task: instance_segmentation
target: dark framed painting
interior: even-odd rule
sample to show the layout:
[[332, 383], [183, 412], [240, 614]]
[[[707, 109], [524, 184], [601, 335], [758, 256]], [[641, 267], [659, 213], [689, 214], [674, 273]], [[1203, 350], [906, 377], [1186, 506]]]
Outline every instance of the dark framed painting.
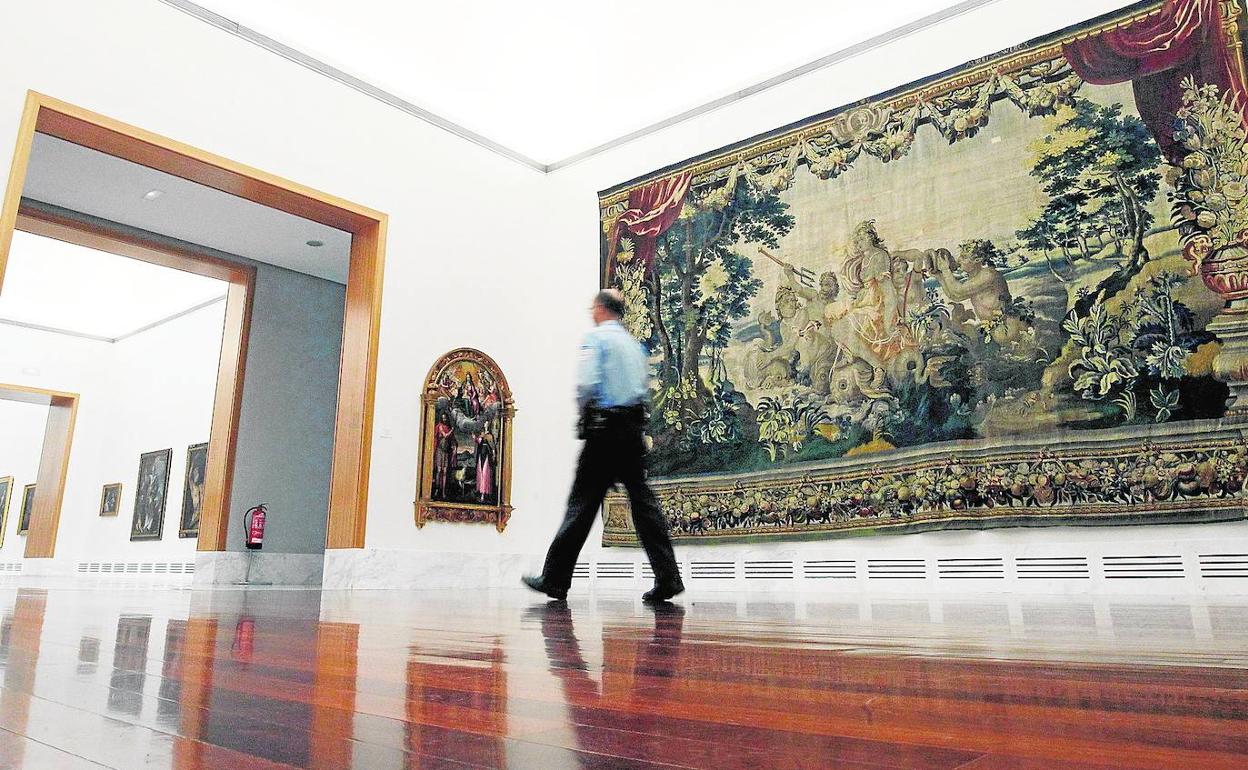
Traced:
[[0, 477], [0, 547], [3, 546], [8, 516], [14, 480], [10, 475], [5, 477]]
[[422, 528], [427, 521], [490, 523], [502, 532], [510, 516], [511, 448], [511, 425], [515, 410], [510, 389], [499, 367], [488, 355], [474, 349], [460, 348], [441, 357], [430, 370], [425, 382], [422, 397], [424, 428], [416, 505], [416, 525]]
[[172, 449], [164, 449], [141, 454], [135, 498], [135, 503], [130, 540], [134, 541], [143, 540], [159, 540], [163, 533], [163, 524], [168, 494]]
[[24, 487], [17, 531], [19, 535], [26, 534], [29, 528], [31, 516], [33, 512], [33, 506], [36, 488], [36, 484], [29, 484]]
[[189, 447], [187, 453], [187, 461], [184, 479], [184, 489], [179, 527], [179, 538], [197, 537], [204, 496], [208, 443], [200, 443]]
[[[869, 97], [646, 174], [599, 193], [600, 285], [617, 287], [626, 298], [625, 326], [651, 351], [653, 484], [676, 540], [779, 539], [1026, 526], [1192, 523], [1244, 520], [1248, 462], [1242, 427], [1248, 416], [1248, 77], [1242, 41], [1247, 27], [1243, 0], [1146, 0]], [[605, 543], [636, 545], [626, 498], [607, 497]]]
[[122, 483], [111, 483], [103, 486], [100, 505], [99, 516], [115, 516], [119, 513], [122, 490]]

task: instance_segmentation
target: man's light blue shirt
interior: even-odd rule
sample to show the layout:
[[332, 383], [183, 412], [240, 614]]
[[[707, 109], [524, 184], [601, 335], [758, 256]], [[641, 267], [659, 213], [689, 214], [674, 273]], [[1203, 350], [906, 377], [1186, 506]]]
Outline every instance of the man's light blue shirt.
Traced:
[[646, 355], [642, 347], [617, 320], [608, 320], [598, 325], [586, 335], [580, 353], [577, 382], [577, 400], [582, 407], [591, 404], [604, 408], [634, 405], [644, 403], [648, 396], [648, 365]]

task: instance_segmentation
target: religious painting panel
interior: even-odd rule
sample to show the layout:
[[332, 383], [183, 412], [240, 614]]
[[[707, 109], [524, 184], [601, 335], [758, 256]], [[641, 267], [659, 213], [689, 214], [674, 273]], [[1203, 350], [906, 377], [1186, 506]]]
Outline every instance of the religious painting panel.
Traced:
[[122, 487], [122, 483], [112, 483], [104, 485], [102, 489], [99, 516], [116, 516], [119, 512]]
[[23, 488], [22, 503], [19, 518], [17, 533], [20, 535], [28, 532], [33, 511], [36, 488], [36, 484], [28, 484]]
[[172, 449], [165, 449], [141, 454], [136, 492], [134, 512], [132, 522], [131, 540], [158, 540], [162, 537], [170, 474]]
[[416, 507], [416, 525], [422, 528], [427, 521], [493, 523], [501, 533], [510, 517], [511, 429], [514, 407], [510, 390], [500, 369], [490, 357], [477, 350], [462, 348], [446, 354], [436, 362], [426, 378], [422, 394], [423, 435]]
[[184, 478], [184, 489], [179, 527], [179, 538], [198, 537], [199, 523], [203, 502], [208, 446], [207, 442], [188, 447], [186, 468]]
[[[754, 538], [992, 526], [1233, 520], [1244, 518], [1243, 487], [1248, 464], [1242, 425], [1248, 414], [1248, 130], [1240, 0], [1151, 0], [627, 183], [600, 194], [602, 283], [622, 289], [629, 307], [625, 325], [650, 348], [653, 368], [652, 467], [658, 492], [676, 539]], [[607, 544], [635, 544], [626, 500], [617, 493], [605, 505]]]
[[0, 547], [2, 547], [6, 530], [14, 480], [10, 475], [5, 477], [0, 477]]

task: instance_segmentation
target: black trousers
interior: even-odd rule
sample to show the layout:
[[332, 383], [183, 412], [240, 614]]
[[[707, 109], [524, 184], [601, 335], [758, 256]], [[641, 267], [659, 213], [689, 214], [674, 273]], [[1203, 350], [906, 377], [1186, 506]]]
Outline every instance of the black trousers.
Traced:
[[645, 452], [641, 420], [622, 418], [606, 420], [588, 433], [580, 455], [564, 519], [549, 549], [543, 572], [544, 581], [552, 587], [565, 588], [570, 586], [576, 560], [587, 538], [608, 489], [617, 481], [624, 485], [628, 494], [635, 528], [659, 585], [675, 585], [681, 582], [667, 525], [654, 494], [645, 480]]

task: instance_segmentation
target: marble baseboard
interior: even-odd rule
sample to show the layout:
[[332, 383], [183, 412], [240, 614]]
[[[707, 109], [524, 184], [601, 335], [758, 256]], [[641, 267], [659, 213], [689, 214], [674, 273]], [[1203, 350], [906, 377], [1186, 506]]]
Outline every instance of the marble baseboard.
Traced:
[[325, 560], [321, 554], [294, 554], [251, 552], [202, 552], [196, 555], [195, 575], [193, 585], [202, 586], [239, 584], [245, 581], [251, 585], [299, 586], [317, 586], [321, 584]]
[[367, 548], [363, 549], [330, 549], [325, 552], [323, 589], [425, 589], [518, 587], [521, 575], [541, 569], [542, 556], [533, 554], [406, 551]]
[[[1248, 595], [1248, 554], [1248, 527], [1224, 531], [1222, 539], [1140, 538], [1101, 541], [1032, 543], [1015, 536], [1014, 542], [980, 535], [874, 544], [814, 543], [805, 548], [773, 549], [750, 546], [676, 549], [689, 595], [744, 594], [779, 596], [956, 596], [966, 593], [991, 594], [1092, 596], [1235, 596]], [[516, 589], [520, 575], [541, 569], [542, 556], [533, 554], [347, 549], [326, 551], [324, 589]], [[653, 583], [639, 549], [589, 549], [580, 556], [588, 574], [574, 580], [573, 591], [644, 591]]]

